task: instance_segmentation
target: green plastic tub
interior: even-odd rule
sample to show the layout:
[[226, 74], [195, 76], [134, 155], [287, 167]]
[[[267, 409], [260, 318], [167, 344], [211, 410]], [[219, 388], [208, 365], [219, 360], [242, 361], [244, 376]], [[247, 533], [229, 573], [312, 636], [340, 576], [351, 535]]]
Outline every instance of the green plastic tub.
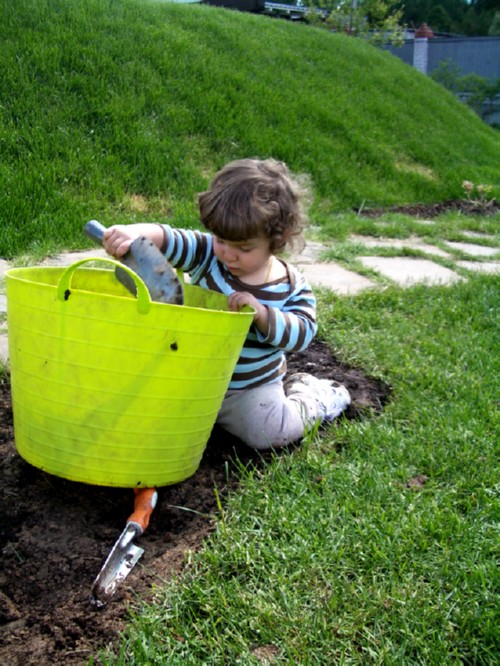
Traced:
[[15, 440], [18, 452], [29, 463], [49, 473], [72, 480], [104, 486], [131, 487], [163, 486], [180, 482], [196, 472], [253, 318], [252, 309], [236, 313], [229, 311], [226, 296], [185, 283], [185, 304], [181, 306], [151, 302], [146, 287], [134, 273], [139, 297], [133, 298], [116, 279], [112, 270], [84, 267], [84, 259], [66, 269], [53, 267], [15, 268], [7, 271], [8, 330]]

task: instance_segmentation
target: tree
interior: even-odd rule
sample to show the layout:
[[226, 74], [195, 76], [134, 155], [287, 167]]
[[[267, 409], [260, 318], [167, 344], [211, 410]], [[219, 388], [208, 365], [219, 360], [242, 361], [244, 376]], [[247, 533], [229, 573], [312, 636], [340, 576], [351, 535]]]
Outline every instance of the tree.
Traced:
[[495, 12], [495, 14], [492, 22], [489, 29], [488, 34], [491, 36], [500, 36], [500, 12]]
[[479, 11], [486, 11], [498, 9], [498, 0], [472, 0], [470, 3], [473, 7]]
[[431, 78], [455, 94], [479, 115], [484, 118], [484, 113], [488, 111], [484, 104], [493, 105], [496, 98], [500, 93], [500, 79], [491, 82], [486, 78], [473, 73], [462, 76], [458, 66], [450, 60], [440, 61], [440, 65], [431, 73]]
[[402, 11], [394, 8], [395, 2], [388, 0], [304, 0], [304, 4], [308, 7], [307, 20], [315, 25], [339, 32], [344, 32], [348, 34], [367, 37], [371, 41], [377, 43], [389, 42], [394, 43], [402, 43], [404, 29], [401, 23]]
[[433, 30], [441, 32], [453, 32], [454, 27], [454, 23], [452, 18], [446, 10], [441, 4], [439, 4], [432, 8], [428, 15], [426, 22]]
[[469, 35], [487, 35], [494, 20], [495, 11], [498, 7], [498, 0], [438, 0], [399, 0], [395, 5], [402, 13], [402, 21], [414, 28], [418, 28], [424, 22], [428, 24], [434, 32], [445, 32]]

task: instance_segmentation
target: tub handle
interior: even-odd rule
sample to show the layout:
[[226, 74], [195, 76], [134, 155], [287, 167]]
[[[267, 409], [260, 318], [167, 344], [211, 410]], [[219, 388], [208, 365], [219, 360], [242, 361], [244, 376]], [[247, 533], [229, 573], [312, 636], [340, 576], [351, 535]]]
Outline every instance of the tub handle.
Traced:
[[125, 265], [111, 258], [103, 257], [96, 257], [82, 259], [74, 263], [63, 272], [59, 280], [57, 287], [57, 296], [60, 301], [64, 301], [68, 298], [71, 288], [71, 283], [72, 277], [76, 269], [86, 263], [93, 262], [103, 262], [114, 265], [127, 273], [133, 280], [137, 289], [137, 310], [139, 314], [148, 314], [152, 302], [147, 288], [145, 284], [139, 276], [135, 272]]

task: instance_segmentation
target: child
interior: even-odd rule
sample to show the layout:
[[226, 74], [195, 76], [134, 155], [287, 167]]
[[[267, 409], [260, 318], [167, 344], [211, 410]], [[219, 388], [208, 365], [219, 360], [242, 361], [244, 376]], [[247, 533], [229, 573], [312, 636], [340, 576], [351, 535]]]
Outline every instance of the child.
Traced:
[[124, 255], [135, 238], [145, 235], [158, 246], [171, 264], [189, 274], [192, 283], [227, 295], [230, 310], [237, 311], [247, 304], [255, 309], [254, 319], [217, 419], [218, 424], [250, 446], [257, 449], [277, 448], [300, 439], [308, 425], [337, 417], [351, 402], [346, 387], [300, 372], [283, 381], [286, 370], [285, 353], [307, 348], [317, 330], [315, 297], [303, 276], [293, 266], [278, 258], [279, 254], [296, 240], [303, 242], [301, 232], [306, 219], [301, 202], [301, 192], [285, 164], [274, 160], [241, 159], [230, 163], [217, 173], [208, 190], [198, 196], [201, 221], [209, 233], [171, 228], [167, 225], [151, 224], [118, 225], [109, 228], [104, 235], [104, 246], [107, 252], [117, 257]]

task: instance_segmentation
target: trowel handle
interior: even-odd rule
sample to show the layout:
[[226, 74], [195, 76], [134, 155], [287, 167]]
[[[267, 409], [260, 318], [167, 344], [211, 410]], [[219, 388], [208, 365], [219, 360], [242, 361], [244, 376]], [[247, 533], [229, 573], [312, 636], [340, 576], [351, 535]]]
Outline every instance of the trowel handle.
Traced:
[[141, 534], [147, 528], [152, 512], [155, 507], [157, 502], [158, 494], [155, 488], [138, 488], [134, 489], [135, 494], [134, 507], [134, 511], [127, 521], [135, 523], [141, 528]]
[[104, 233], [107, 229], [103, 225], [96, 220], [91, 220], [85, 224], [84, 229], [84, 233], [93, 240], [97, 242], [102, 245], [103, 237]]

